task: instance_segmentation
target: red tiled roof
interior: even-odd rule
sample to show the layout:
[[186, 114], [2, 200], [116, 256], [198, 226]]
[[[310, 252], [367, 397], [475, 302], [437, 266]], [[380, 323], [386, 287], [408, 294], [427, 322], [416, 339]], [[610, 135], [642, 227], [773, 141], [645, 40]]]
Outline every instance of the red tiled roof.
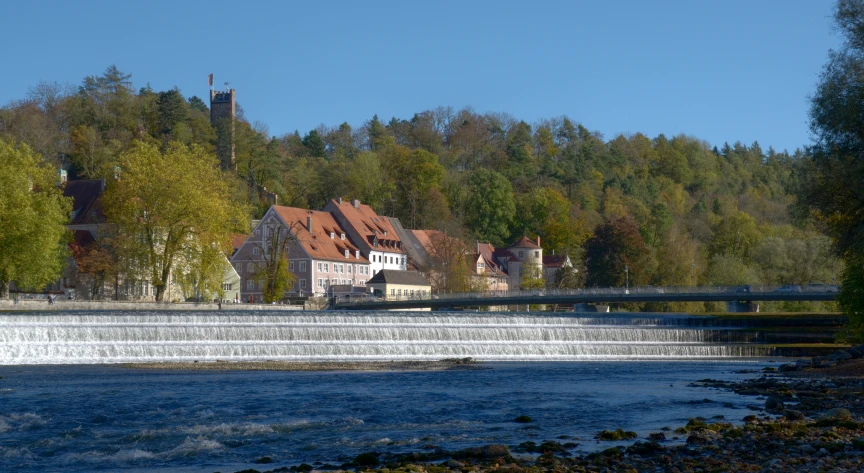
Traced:
[[558, 268], [562, 267], [568, 256], [562, 255], [544, 255], [542, 259], [543, 266], [554, 268]]
[[372, 241], [377, 237], [379, 249], [402, 254], [406, 252], [399, 237], [388, 218], [378, 216], [376, 212], [368, 205], [364, 204], [360, 204], [356, 208], [351, 201], [344, 201], [340, 204], [337, 200], [333, 199], [329, 204], [338, 208], [341, 213], [358, 234], [366, 240], [370, 247], [373, 246]]
[[526, 248], [539, 249], [541, 248], [536, 242], [531, 240], [524, 236], [516, 243], [510, 247], [517, 248]]
[[233, 249], [232, 254], [238, 250], [245, 242], [249, 235], [239, 234], [232, 234], [232, 247]]
[[[368, 263], [368, 260], [361, 252], [358, 259], [356, 256], [359, 249], [350, 239], [345, 231], [338, 223], [333, 215], [329, 212], [315, 211], [297, 208], [280, 206], [272, 206], [279, 216], [292, 230], [305, 251], [314, 259]], [[307, 227], [307, 219], [312, 216], [312, 233]], [[350, 258], [345, 258], [345, 249], [349, 250]], [[341, 234], [346, 234], [345, 240], [341, 240]], [[331, 232], [335, 233], [335, 239], [330, 237]]]

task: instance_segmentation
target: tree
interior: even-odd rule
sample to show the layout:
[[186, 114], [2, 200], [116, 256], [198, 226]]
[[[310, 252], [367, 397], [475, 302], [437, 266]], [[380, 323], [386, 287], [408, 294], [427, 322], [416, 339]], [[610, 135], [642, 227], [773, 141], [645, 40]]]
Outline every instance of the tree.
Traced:
[[590, 286], [609, 287], [619, 287], [625, 285], [625, 280], [629, 273], [629, 281], [631, 285], [645, 284], [650, 280], [653, 274], [653, 262], [650, 252], [633, 219], [629, 217], [623, 217], [605, 223], [597, 228], [594, 235], [586, 242], [585, 263], [587, 274], [586, 284]]
[[162, 301], [173, 272], [183, 273], [196, 269], [217, 271], [216, 267], [204, 260], [224, 258], [219, 252], [228, 252], [232, 230], [246, 228], [243, 208], [231, 200], [230, 186], [219, 170], [219, 162], [196, 145], [188, 147], [176, 142], [170, 143], [164, 153], [153, 143], [135, 142], [130, 150], [121, 154], [119, 159], [120, 173], [119, 179], [109, 184], [104, 197], [104, 206], [109, 222], [116, 227], [118, 252], [129, 274], [145, 276], [156, 288], [156, 301]]
[[473, 173], [468, 182], [469, 193], [466, 205], [467, 223], [479, 239], [488, 241], [497, 246], [502, 245], [510, 233], [510, 224], [515, 215], [515, 206], [512, 186], [506, 177], [494, 171], [479, 169]]
[[90, 278], [89, 299], [95, 299], [99, 294], [99, 289], [104, 283], [109, 276], [114, 276], [115, 286], [118, 281], [118, 275], [119, 269], [117, 259], [111, 248], [111, 240], [107, 238], [103, 238], [86, 246], [81, 246], [77, 243], [70, 244], [74, 260], [75, 258], [78, 273], [86, 275]]
[[262, 289], [264, 302], [268, 304], [282, 299], [287, 291], [293, 286], [296, 276], [288, 270], [289, 250], [297, 243], [294, 230], [278, 225], [268, 225], [265, 229], [265, 235], [260, 244], [256, 243], [262, 258], [253, 261], [253, 267], [250, 279], [263, 282]]
[[839, 51], [831, 51], [812, 100], [810, 113], [811, 127], [815, 142], [811, 149], [811, 157], [805, 169], [807, 178], [802, 180], [802, 200], [833, 237], [837, 252], [847, 262], [840, 301], [841, 308], [849, 315], [859, 338], [864, 334], [864, 280], [859, 269], [864, 261], [864, 191], [861, 186], [864, 181], [864, 0], [839, 0], [834, 15], [835, 22], [846, 40]]
[[41, 162], [41, 158], [25, 145], [17, 145], [0, 139], [0, 298], [8, 298], [9, 283], [14, 281], [19, 288], [38, 288], [56, 280], [62, 272], [68, 252], [67, 245], [72, 237], [65, 225], [72, 207], [70, 199], [64, 197], [56, 186], [53, 170]]

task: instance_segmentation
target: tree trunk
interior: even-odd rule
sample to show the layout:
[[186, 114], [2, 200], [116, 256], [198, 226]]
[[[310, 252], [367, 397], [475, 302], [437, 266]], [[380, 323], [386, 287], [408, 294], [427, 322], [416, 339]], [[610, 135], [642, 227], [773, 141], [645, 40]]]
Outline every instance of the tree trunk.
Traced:
[[0, 299], [8, 299], [9, 293], [8, 291], [9, 287], [10, 281], [2, 280], [0, 280]]

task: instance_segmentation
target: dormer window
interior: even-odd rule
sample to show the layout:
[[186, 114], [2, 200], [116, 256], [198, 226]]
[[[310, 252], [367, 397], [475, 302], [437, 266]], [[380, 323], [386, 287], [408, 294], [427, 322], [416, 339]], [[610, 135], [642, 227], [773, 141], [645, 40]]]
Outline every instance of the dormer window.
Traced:
[[345, 235], [346, 234], [342, 233], [340, 234], [341, 240], [345, 240]]
[[355, 250], [355, 259], [359, 259], [359, 250]]
[[349, 258], [350, 256], [350, 252], [347, 248], [344, 253], [345, 254], [345, 258]]
[[335, 232], [331, 232], [330, 234], [330, 238], [333, 239], [335, 239]]

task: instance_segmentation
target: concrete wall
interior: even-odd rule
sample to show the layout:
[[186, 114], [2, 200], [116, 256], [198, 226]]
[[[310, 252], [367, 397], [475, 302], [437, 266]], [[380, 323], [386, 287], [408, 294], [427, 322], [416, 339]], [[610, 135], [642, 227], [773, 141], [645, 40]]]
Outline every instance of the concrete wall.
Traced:
[[[205, 303], [171, 303], [137, 302], [99, 301], [77, 301], [59, 300], [51, 306], [44, 300], [20, 300], [17, 304], [10, 300], [0, 300], [0, 311], [31, 311], [36, 310], [47, 311], [100, 310], [172, 311], [178, 310], [199, 311], [219, 311], [217, 304]], [[295, 305], [238, 304], [222, 304], [221, 311], [248, 311], [273, 310], [284, 311], [303, 310], [303, 306]]]

